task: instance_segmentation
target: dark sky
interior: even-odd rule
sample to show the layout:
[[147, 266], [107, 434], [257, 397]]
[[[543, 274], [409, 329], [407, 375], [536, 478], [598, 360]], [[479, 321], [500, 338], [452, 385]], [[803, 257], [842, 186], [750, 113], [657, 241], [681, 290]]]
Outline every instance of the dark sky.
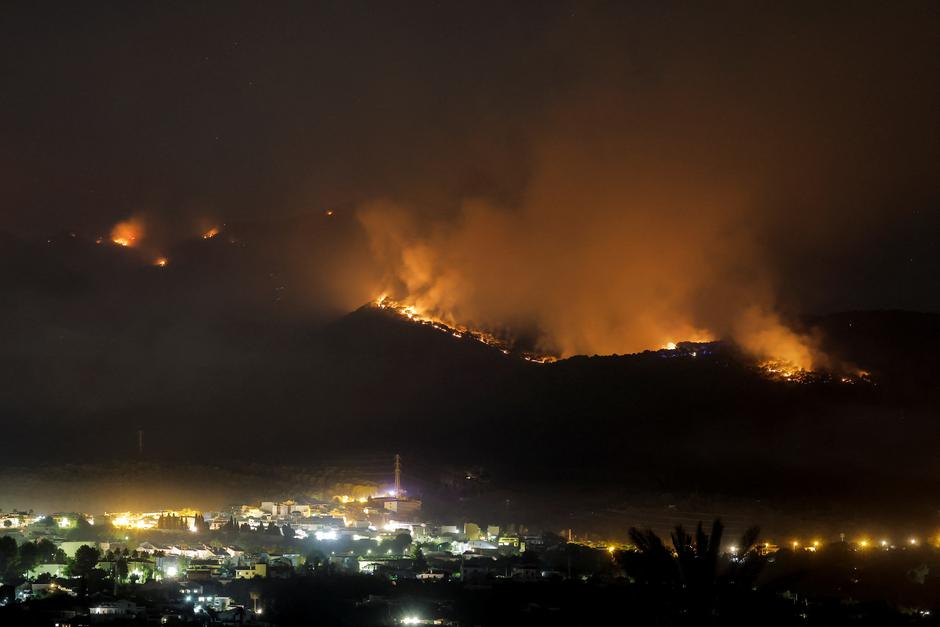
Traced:
[[[387, 292], [451, 321], [534, 332], [542, 347], [561, 354], [631, 352], [693, 337], [733, 337], [758, 355], [791, 345], [788, 315], [853, 309], [940, 310], [940, 218], [937, 211], [938, 11], [934, 2], [757, 3], [453, 2], [68, 2], [7, 4], [0, 25], [0, 252], [4, 324], [0, 336], [9, 358], [8, 405], [25, 408], [36, 395], [58, 407], [109, 408], [103, 388], [115, 385], [115, 408], [150, 389], [188, 389], [202, 380], [198, 364], [220, 364], [248, 379], [265, 347], [252, 346], [252, 337], [312, 325]], [[128, 219], [141, 229], [136, 245], [125, 250], [108, 243], [113, 226]], [[128, 383], [126, 373], [162, 364], [145, 382]], [[211, 226], [222, 230], [210, 243], [200, 237]], [[177, 372], [170, 363], [196, 364]]]
[[[482, 199], [505, 211], [520, 207], [551, 143], [573, 153], [570, 141], [618, 178], [641, 160], [653, 179], [672, 177], [708, 203], [698, 178], [727, 179], [749, 196], [745, 228], [759, 222], [758, 242], [786, 300], [817, 308], [874, 307], [937, 308], [937, 259], [930, 246], [936, 229], [937, 12], [933, 3], [756, 6], [752, 3], [656, 3], [457, 3], [143, 3], [23, 3], [7, 8], [2, 27], [2, 170], [4, 228], [35, 239], [66, 229], [95, 234], [138, 212], [167, 240], [185, 237], [202, 221], [274, 221], [339, 205], [352, 206], [378, 199], [393, 201], [425, 216], [447, 217], [469, 199]], [[806, 282], [810, 267], [823, 276]]]

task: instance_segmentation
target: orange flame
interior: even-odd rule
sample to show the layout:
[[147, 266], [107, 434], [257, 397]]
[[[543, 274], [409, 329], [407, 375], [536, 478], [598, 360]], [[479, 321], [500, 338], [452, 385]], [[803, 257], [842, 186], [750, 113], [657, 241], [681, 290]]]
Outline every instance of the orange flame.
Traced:
[[515, 354], [530, 362], [543, 364], [553, 362], [557, 360], [556, 356], [524, 351], [515, 351], [511, 341], [484, 330], [471, 328], [466, 325], [446, 320], [423, 311], [416, 305], [406, 305], [394, 300], [384, 294], [373, 300], [373, 306], [382, 309], [389, 310], [402, 317], [419, 324], [428, 325], [436, 330], [450, 335], [457, 339], [462, 339], [466, 336], [474, 340], [497, 349], [506, 355]]
[[115, 225], [112, 230], [110, 236], [112, 242], [120, 246], [127, 247], [132, 247], [138, 244], [143, 237], [144, 231], [142, 223], [135, 219], [129, 219]]
[[209, 239], [213, 238], [219, 234], [219, 229], [216, 227], [212, 227], [203, 233], [202, 236], [203, 239]]
[[759, 360], [761, 368], [770, 376], [787, 380], [798, 380], [807, 373], [811, 372], [826, 359], [815, 348], [812, 338], [795, 332], [783, 324], [777, 315], [760, 307], [753, 306], [742, 312], [737, 322], [735, 330], [735, 339], [742, 348]]

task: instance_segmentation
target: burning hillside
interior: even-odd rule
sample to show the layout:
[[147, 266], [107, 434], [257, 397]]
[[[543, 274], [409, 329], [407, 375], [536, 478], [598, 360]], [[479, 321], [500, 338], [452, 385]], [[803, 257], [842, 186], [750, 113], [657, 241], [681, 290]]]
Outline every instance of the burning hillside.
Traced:
[[[421, 310], [414, 305], [407, 305], [384, 295], [369, 304], [378, 309], [389, 312], [416, 324], [423, 325], [461, 340], [473, 340], [498, 350], [505, 355], [517, 357], [532, 363], [544, 364], [558, 361], [560, 357], [520, 349], [513, 341], [484, 330], [471, 328], [464, 324], [448, 322]], [[783, 359], [752, 360], [753, 367], [765, 377], [775, 381], [806, 384], [816, 382], [835, 382], [850, 384], [869, 380], [869, 373], [861, 370], [837, 371], [821, 368], [814, 369]], [[721, 341], [687, 341], [669, 344], [655, 351], [646, 351], [666, 358], [696, 358], [715, 354], [727, 349]]]
[[426, 325], [440, 332], [449, 334], [458, 339], [468, 338], [494, 348], [506, 355], [518, 356], [527, 361], [534, 363], [548, 363], [556, 361], [558, 357], [518, 349], [512, 341], [499, 337], [488, 331], [470, 328], [464, 325], [456, 324], [449, 324], [440, 319], [419, 310], [416, 306], [403, 304], [383, 295], [376, 299], [372, 304], [377, 308], [391, 312], [418, 324]]
[[130, 219], [125, 221], [120, 222], [113, 227], [110, 236], [111, 241], [115, 244], [124, 247], [134, 247], [143, 239], [144, 231], [143, 225], [141, 221], [136, 219]]

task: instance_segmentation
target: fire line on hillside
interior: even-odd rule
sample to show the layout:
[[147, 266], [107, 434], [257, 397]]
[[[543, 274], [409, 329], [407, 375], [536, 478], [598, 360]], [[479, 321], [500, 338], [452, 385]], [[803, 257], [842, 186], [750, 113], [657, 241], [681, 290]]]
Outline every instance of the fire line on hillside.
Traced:
[[440, 332], [448, 334], [458, 339], [468, 337], [488, 346], [495, 348], [506, 355], [516, 355], [529, 362], [543, 364], [558, 361], [558, 356], [516, 350], [512, 342], [496, 336], [489, 332], [470, 328], [463, 325], [452, 326], [439, 319], [421, 312], [414, 305], [405, 305], [383, 295], [373, 301], [372, 305], [380, 309], [387, 310], [413, 322], [429, 326]]
[[[436, 317], [420, 311], [416, 306], [404, 304], [384, 295], [372, 300], [371, 306], [394, 314], [415, 323], [427, 326], [458, 339], [469, 338], [496, 349], [505, 355], [519, 357], [531, 363], [544, 364], [558, 361], [558, 356], [516, 350], [511, 341], [497, 336], [490, 332], [470, 328], [465, 325], [447, 323]], [[857, 371], [850, 374], [811, 370], [804, 369], [785, 361], [777, 360], [764, 360], [754, 364], [757, 370], [765, 377], [774, 381], [805, 384], [815, 381], [833, 381], [845, 384], [853, 384], [859, 382], [870, 382], [870, 373], [863, 371]], [[679, 354], [694, 358], [709, 351], [709, 347], [721, 342], [682, 342], [677, 344], [671, 343], [655, 352], [665, 355]]]

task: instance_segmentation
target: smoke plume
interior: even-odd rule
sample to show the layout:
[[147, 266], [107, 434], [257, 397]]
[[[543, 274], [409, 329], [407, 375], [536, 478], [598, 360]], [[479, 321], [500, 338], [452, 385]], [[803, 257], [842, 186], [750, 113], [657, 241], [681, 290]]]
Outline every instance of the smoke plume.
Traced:
[[[499, 125], [478, 106], [465, 119], [484, 120], [469, 128], [482, 136], [465, 155], [443, 149], [433, 167], [401, 177], [410, 193], [376, 194], [357, 209], [381, 278], [375, 288], [441, 319], [507, 332], [534, 333], [541, 348], [561, 355], [634, 352], [684, 340], [729, 337], [759, 359], [782, 359], [808, 369], [822, 361], [811, 338], [791, 330], [789, 316], [830, 301], [841, 287], [831, 277], [853, 275], [854, 259], [844, 251], [863, 249], [875, 234], [891, 227], [897, 206], [918, 206], [928, 181], [916, 160], [928, 144], [915, 125], [902, 121], [907, 115], [926, 120], [923, 82], [908, 80], [919, 70], [926, 43], [916, 25], [915, 11], [876, 19], [877, 8], [869, 7], [855, 15], [824, 9], [810, 19], [741, 7], [735, 10], [704, 8], [671, 14], [612, 10], [604, 21], [592, 10], [573, 14], [538, 46], [538, 68], [554, 67], [533, 107], [513, 99], [513, 89], [489, 96], [499, 109], [515, 112]], [[491, 185], [433, 195], [437, 173], [462, 170], [467, 160], [476, 163]], [[886, 28], [911, 33], [903, 45], [887, 53], [877, 46]], [[514, 149], [501, 150], [494, 138], [512, 128]], [[511, 57], [504, 66], [512, 68], [525, 57]], [[456, 210], [439, 198], [458, 199]], [[536, 80], [520, 72], [517, 82]], [[457, 126], [458, 139], [470, 131]]]
[[357, 216], [367, 232], [372, 252], [384, 274], [380, 290], [446, 321], [511, 333], [535, 332], [539, 349], [561, 355], [626, 353], [658, 348], [672, 342], [732, 338], [757, 357], [783, 359], [805, 368], [813, 366], [813, 352], [807, 340], [786, 328], [776, 312], [773, 281], [759, 246], [760, 232], [754, 222], [760, 211], [752, 178], [688, 160], [689, 143], [700, 139], [637, 131], [625, 124], [620, 108], [591, 106], [560, 109], [557, 126], [535, 139], [532, 172], [517, 206], [480, 198], [466, 199], [455, 216], [430, 220], [420, 209], [380, 200], [362, 205]]

